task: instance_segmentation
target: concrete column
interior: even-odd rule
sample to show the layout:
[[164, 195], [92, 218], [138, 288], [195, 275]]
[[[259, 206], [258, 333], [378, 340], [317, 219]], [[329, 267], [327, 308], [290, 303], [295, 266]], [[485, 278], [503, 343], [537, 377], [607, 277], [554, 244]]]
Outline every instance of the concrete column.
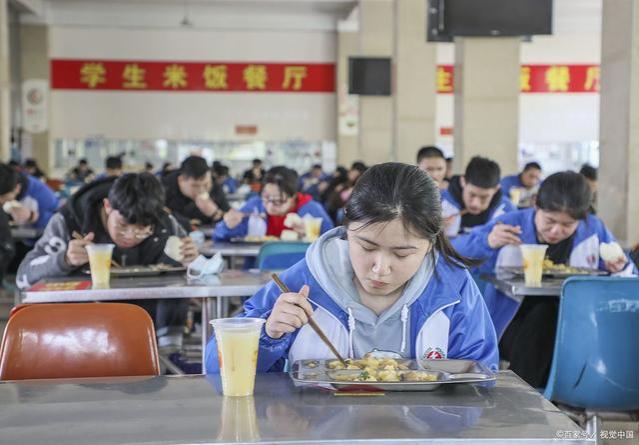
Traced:
[[[361, 96], [359, 107], [359, 143], [358, 158], [370, 165], [381, 162], [386, 162], [392, 159], [393, 130], [393, 100], [391, 96]], [[359, 55], [373, 57], [391, 57], [393, 53], [394, 0], [366, 0], [359, 3]]]
[[10, 107], [11, 89], [9, 63], [9, 13], [7, 0], [0, 0], [0, 161], [7, 162], [10, 157], [11, 112]]
[[[20, 60], [23, 80], [30, 79], [50, 79], [49, 57], [48, 50], [48, 27], [45, 25], [21, 25], [20, 32], [21, 55]], [[33, 157], [37, 160], [39, 165], [47, 172], [53, 170], [53, 159], [51, 155], [49, 136], [49, 131], [45, 131], [37, 134], [32, 134]]]
[[639, 108], [639, 4], [632, 0], [603, 0], [601, 77], [600, 88], [600, 164], [598, 180], [598, 212], [615, 235], [625, 244], [633, 244], [639, 242], [639, 202], [637, 198], [639, 191]]
[[395, 74], [394, 138], [392, 160], [414, 164], [417, 150], [422, 146], [434, 144], [436, 135], [435, 127], [436, 105], [436, 44], [426, 42], [426, 0], [395, 0], [394, 53], [393, 59]]
[[520, 38], [457, 38], [455, 42], [454, 97], [454, 171], [463, 171], [469, 160], [476, 155], [482, 155], [499, 162], [503, 173], [517, 172], [520, 80]]
[[354, 108], [356, 108], [359, 100], [357, 96], [348, 96], [348, 61], [349, 57], [358, 55], [359, 39], [358, 34], [356, 30], [338, 30], [337, 69], [337, 104], [338, 108], [337, 137], [337, 155], [338, 165], [346, 166], [350, 166], [352, 162], [360, 158], [358, 142], [358, 125], [345, 115], [352, 113]]

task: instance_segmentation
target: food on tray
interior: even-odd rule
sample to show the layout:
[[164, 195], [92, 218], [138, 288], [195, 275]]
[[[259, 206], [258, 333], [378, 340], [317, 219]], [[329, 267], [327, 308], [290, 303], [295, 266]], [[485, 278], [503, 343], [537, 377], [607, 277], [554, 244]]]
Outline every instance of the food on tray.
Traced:
[[619, 244], [615, 242], [609, 243], [600, 243], [600, 255], [602, 259], [606, 262], [615, 262], [625, 257], [623, 250]]
[[183, 259], [183, 255], [180, 249], [181, 245], [181, 241], [179, 237], [174, 235], [169, 237], [167, 241], [164, 249], [164, 253], [169, 257], [177, 262], [181, 262]]
[[552, 260], [548, 259], [544, 259], [543, 268], [544, 272], [556, 273], [579, 274], [588, 274], [588, 271], [573, 267], [563, 264], [555, 264]]
[[343, 370], [329, 371], [329, 376], [336, 381], [343, 382], [432, 382], [437, 381], [437, 374], [424, 371], [413, 371], [394, 369], [380, 369], [366, 368], [358, 372], [349, 370]]
[[364, 370], [372, 370], [376, 371], [383, 370], [405, 370], [410, 369], [404, 363], [400, 363], [396, 359], [388, 358], [377, 358], [370, 356], [366, 356], [361, 359], [346, 359], [347, 367], [338, 360], [333, 360], [328, 362], [326, 366], [330, 369], [339, 370], [347, 369], [345, 370], [355, 370], [359, 369]]
[[270, 235], [260, 236], [254, 236], [248, 235], [243, 238], [244, 243], [245, 242], [264, 242], [275, 241], [279, 240], [279, 238], [275, 236]]

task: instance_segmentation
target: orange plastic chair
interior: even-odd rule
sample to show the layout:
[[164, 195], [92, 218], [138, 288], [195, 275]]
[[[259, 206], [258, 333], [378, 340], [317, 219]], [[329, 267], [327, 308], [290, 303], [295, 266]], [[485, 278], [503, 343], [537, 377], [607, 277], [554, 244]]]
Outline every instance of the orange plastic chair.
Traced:
[[160, 374], [159, 357], [153, 323], [147, 312], [135, 305], [119, 303], [70, 303], [66, 304], [43, 304], [29, 305], [14, 313], [7, 323], [0, 348], [0, 380], [13, 380], [156, 375]]

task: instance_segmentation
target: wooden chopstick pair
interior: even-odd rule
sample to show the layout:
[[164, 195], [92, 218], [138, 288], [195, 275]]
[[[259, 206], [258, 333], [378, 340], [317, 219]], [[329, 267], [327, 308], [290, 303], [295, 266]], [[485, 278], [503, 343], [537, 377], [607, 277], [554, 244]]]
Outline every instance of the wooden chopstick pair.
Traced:
[[[340, 361], [344, 366], [348, 365], [344, 358], [342, 357], [332, 343], [312, 318], [311, 315], [313, 314], [307, 314], [308, 318], [308, 322], [311, 327], [317, 334], [320, 338]], [[273, 273], [271, 276], [282, 292], [285, 293], [291, 292], [288, 288], [285, 283], [283, 283], [277, 274]]]
[[[82, 240], [85, 238], [81, 234], [76, 231], [73, 231], [72, 233], [72, 237], [77, 240]], [[118, 262], [113, 259], [111, 259], [111, 265], [116, 268], [120, 268], [122, 267]]]

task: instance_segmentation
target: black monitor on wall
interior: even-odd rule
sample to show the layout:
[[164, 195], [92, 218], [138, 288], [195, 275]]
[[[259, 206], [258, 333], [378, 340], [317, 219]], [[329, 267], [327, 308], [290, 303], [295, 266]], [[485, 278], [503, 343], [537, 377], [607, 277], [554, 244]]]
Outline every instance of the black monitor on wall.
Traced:
[[391, 58], [354, 57], [349, 57], [349, 94], [363, 95], [384, 96], [391, 95]]
[[432, 41], [451, 41], [456, 36], [481, 36], [485, 37], [547, 35], [552, 34], [552, 18], [553, 0], [428, 0], [427, 23], [427, 40]]

